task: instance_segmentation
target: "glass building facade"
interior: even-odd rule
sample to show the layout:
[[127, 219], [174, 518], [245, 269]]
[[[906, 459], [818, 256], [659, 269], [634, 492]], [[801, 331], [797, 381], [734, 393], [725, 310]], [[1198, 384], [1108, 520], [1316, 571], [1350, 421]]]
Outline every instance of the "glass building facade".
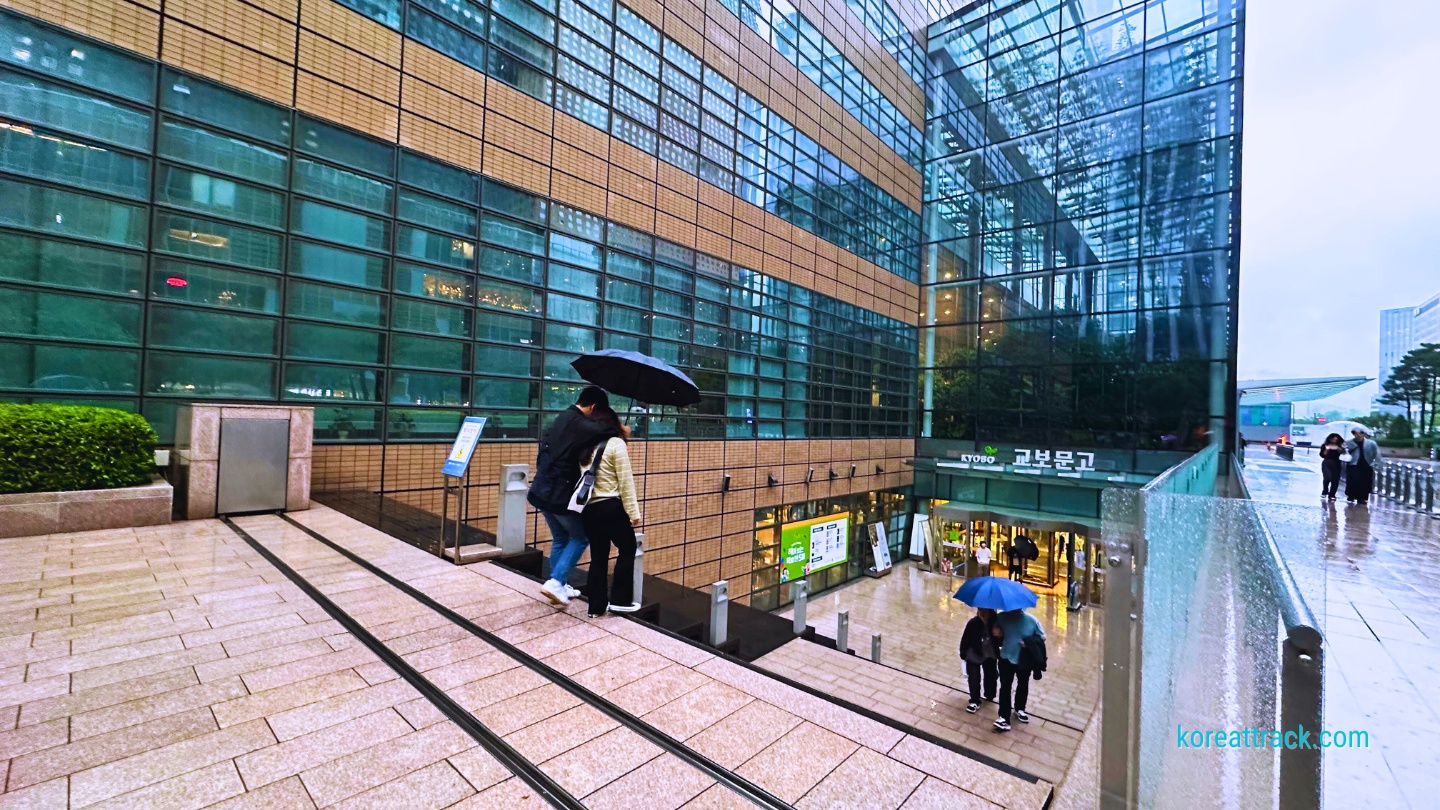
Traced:
[[609, 347], [649, 352], [688, 371], [705, 394], [703, 403], [679, 416], [650, 422], [651, 438], [747, 439], [910, 437], [914, 429], [916, 327], [355, 133], [0, 11], [0, 397], [96, 403], [143, 411], [167, 442], [176, 405], [190, 400], [289, 401], [317, 406], [316, 441], [444, 441], [467, 412], [486, 414], [488, 438], [536, 440], [543, 415], [572, 403], [579, 379], [569, 364], [576, 354]]
[[1113, 457], [1154, 450], [1191, 451], [1234, 432], [1234, 337], [1238, 266], [1243, 0], [1030, 0], [1017, 3], [973, 2], [929, 27], [925, 183], [925, 247], [921, 309], [922, 437], [988, 448], [1094, 449]]

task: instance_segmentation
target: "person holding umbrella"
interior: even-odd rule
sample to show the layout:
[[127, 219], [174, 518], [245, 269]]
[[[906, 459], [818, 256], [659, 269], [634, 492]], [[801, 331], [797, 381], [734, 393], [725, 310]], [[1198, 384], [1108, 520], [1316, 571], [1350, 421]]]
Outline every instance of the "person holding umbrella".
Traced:
[[953, 597], [971, 606], [996, 611], [990, 630], [993, 643], [998, 646], [999, 706], [1000, 715], [992, 725], [996, 732], [1009, 732], [1012, 713], [1017, 720], [1028, 723], [1030, 718], [1025, 711], [1030, 677], [1035, 671], [1044, 669], [1044, 633], [1036, 620], [1024, 610], [1037, 604], [1038, 599], [1035, 593], [1020, 583], [996, 577], [977, 577], [963, 584]]
[[542, 438], [537, 452], [536, 473], [526, 500], [537, 509], [546, 522], [553, 540], [550, 558], [551, 576], [542, 586], [542, 594], [556, 605], [563, 606], [579, 593], [567, 585], [568, 575], [588, 544], [581, 516], [569, 510], [567, 502], [580, 476], [577, 467], [581, 451], [603, 439], [619, 437], [622, 433], [617, 423], [613, 425], [590, 418], [598, 408], [609, 409], [609, 397], [603, 389], [592, 385], [582, 389], [575, 404], [561, 412]]
[[[642, 523], [632, 468], [624, 438], [608, 438], [601, 441], [580, 456], [581, 467], [595, 466], [594, 485], [581, 513], [591, 552], [586, 591], [589, 604], [588, 615], [593, 618], [604, 615], [607, 610], [618, 613], [632, 613], [641, 609], [634, 599], [634, 568], [637, 545], [635, 529]], [[608, 407], [596, 407], [594, 414], [595, 419], [615, 431], [623, 431], [618, 415]], [[616, 551], [613, 581], [607, 581], [609, 560], [612, 544]], [[577, 477], [584, 473], [577, 469]]]

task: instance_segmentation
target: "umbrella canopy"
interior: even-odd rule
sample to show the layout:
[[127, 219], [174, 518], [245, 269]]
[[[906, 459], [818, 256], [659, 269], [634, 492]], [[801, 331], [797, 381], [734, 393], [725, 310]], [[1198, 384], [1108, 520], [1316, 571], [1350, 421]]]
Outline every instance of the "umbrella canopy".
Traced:
[[687, 375], [658, 359], [638, 352], [612, 349], [606, 349], [581, 356], [571, 364], [584, 380], [605, 389], [611, 393], [649, 404], [679, 406], [693, 405], [702, 401], [697, 386]]
[[1037, 604], [1038, 599], [1035, 593], [1020, 583], [1003, 578], [988, 576], [972, 578], [962, 584], [953, 597], [973, 607], [993, 609], [1000, 612], [1033, 607]]

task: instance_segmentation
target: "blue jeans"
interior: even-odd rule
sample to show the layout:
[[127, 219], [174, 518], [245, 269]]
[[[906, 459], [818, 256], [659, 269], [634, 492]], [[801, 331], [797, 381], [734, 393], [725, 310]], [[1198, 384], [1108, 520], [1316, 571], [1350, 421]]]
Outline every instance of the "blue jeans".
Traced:
[[569, 573], [588, 546], [583, 523], [580, 514], [568, 511], [561, 513], [539, 510], [548, 526], [553, 538], [552, 552], [550, 558], [551, 577], [562, 584], [566, 584]]

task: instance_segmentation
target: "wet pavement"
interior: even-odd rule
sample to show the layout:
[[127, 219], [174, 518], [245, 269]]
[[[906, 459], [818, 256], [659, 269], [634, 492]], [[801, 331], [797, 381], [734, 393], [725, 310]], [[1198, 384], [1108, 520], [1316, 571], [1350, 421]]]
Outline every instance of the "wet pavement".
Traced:
[[1325, 804], [1330, 807], [1370, 806], [1425, 808], [1436, 806], [1440, 786], [1440, 628], [1440, 520], [1376, 498], [1368, 507], [1321, 503], [1318, 458], [1302, 451], [1291, 462], [1251, 449], [1244, 476], [1254, 500], [1313, 505], [1325, 511], [1325, 600], [1322, 620], [1326, 642], [1325, 722], [1327, 729], [1368, 731], [1370, 748], [1327, 751], [1324, 760]]

